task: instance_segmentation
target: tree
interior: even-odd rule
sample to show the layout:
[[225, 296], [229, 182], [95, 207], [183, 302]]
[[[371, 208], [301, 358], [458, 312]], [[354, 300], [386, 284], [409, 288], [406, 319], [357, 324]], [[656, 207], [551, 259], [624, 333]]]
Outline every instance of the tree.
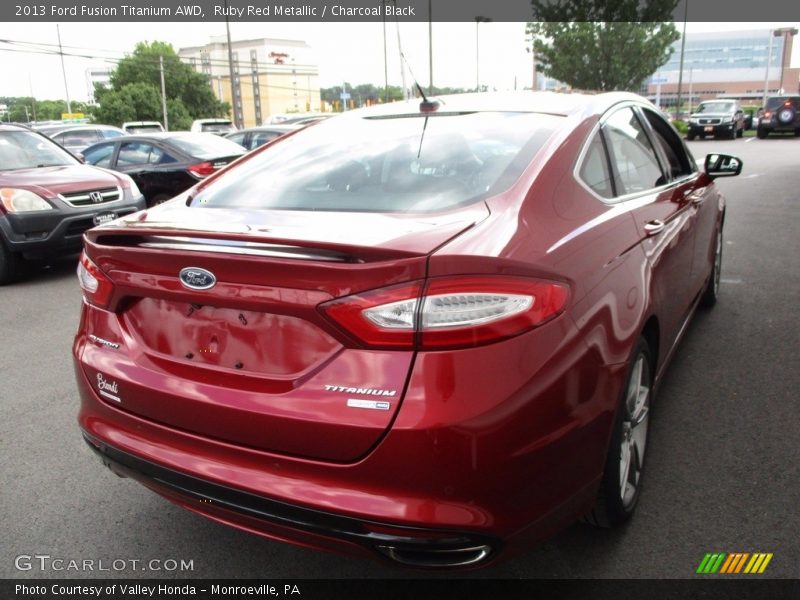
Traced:
[[535, 22], [528, 22], [526, 30], [531, 39], [537, 62], [544, 74], [579, 89], [604, 91], [619, 90], [638, 91], [643, 82], [669, 60], [672, 50], [672, 43], [681, 37], [671, 20], [677, 0], [532, 0]]
[[120, 61], [110, 79], [111, 87], [95, 85], [95, 97], [100, 106], [95, 111], [96, 121], [118, 125], [126, 121], [143, 120], [163, 121], [161, 94], [161, 58], [163, 58], [165, 88], [169, 126], [171, 130], [189, 129], [192, 119], [225, 116], [230, 112], [230, 105], [218, 101], [212, 92], [207, 76], [196, 72], [188, 65], [182, 62], [170, 44], [156, 41], [151, 43], [141, 42], [137, 44], [133, 53]]

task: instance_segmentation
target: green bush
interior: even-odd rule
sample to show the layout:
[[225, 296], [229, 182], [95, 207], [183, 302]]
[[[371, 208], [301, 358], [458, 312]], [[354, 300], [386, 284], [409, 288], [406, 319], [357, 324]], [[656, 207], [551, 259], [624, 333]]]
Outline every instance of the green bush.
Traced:
[[671, 121], [676, 130], [681, 134], [686, 134], [688, 131], [688, 125], [685, 121], [676, 119]]

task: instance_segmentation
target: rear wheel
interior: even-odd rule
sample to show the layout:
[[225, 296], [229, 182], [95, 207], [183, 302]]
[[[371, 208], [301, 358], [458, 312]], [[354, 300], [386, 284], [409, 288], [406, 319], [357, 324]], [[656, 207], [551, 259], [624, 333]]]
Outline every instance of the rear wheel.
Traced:
[[758, 127], [757, 132], [757, 137], [760, 139], [764, 139], [768, 136], [768, 132], [765, 128]]
[[700, 300], [700, 305], [706, 307], [710, 307], [716, 304], [719, 291], [721, 275], [721, 267], [723, 247], [723, 236], [721, 228], [717, 233], [715, 244], [715, 251], [713, 267], [709, 280], [703, 293]]
[[650, 349], [646, 341], [641, 337], [637, 342], [630, 364], [628, 378], [617, 414], [604, 472], [595, 506], [584, 520], [593, 525], [606, 528], [618, 526], [625, 522], [632, 516], [640, 495], [643, 464], [647, 440], [653, 371]]
[[4, 285], [12, 282], [19, 276], [22, 266], [22, 259], [20, 255], [9, 250], [4, 243], [0, 239], [0, 285]]
[[171, 198], [171, 196], [167, 194], [157, 194], [149, 203], [150, 206], [155, 206], [161, 204], [165, 202]]

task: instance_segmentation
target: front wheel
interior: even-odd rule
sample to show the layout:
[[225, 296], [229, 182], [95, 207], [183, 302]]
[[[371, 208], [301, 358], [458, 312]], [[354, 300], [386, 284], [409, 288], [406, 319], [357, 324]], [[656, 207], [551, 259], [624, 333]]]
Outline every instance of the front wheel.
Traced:
[[22, 259], [20, 255], [7, 249], [4, 242], [0, 239], [0, 285], [4, 285], [12, 282], [17, 279], [22, 268]]
[[639, 338], [630, 363], [628, 378], [617, 414], [602, 479], [595, 506], [583, 520], [593, 525], [608, 528], [621, 525], [632, 517], [641, 492], [642, 473], [647, 439], [654, 368], [652, 362], [649, 346], [644, 338]]

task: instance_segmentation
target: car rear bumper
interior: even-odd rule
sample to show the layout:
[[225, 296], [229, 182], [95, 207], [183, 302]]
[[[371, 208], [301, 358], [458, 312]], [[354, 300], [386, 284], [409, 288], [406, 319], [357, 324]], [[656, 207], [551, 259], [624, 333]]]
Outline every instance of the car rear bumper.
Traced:
[[[132, 477], [181, 506], [215, 520], [261, 536], [325, 550], [383, 558], [409, 567], [434, 568], [481, 566], [498, 557], [516, 552], [572, 523], [592, 506], [602, 470], [614, 412], [625, 374], [624, 365], [602, 365], [575, 334], [570, 321], [562, 319], [511, 340], [471, 351], [419, 353], [401, 406], [391, 429], [369, 453], [354, 462], [333, 462], [289, 456], [206, 437], [137, 416], [101, 398], [85, 374], [81, 348], [87, 339], [79, 334], [74, 345], [76, 376], [81, 397], [79, 424], [88, 442], [113, 470]], [[545, 360], [540, 377], [486, 381], [486, 373], [514, 363], [510, 358], [541, 347], [550, 349], [563, 343], [559, 358]], [[474, 368], [478, 356], [486, 358], [484, 371]]]
[[16, 214], [6, 214], [0, 221], [0, 235], [7, 248], [28, 258], [45, 258], [72, 251], [78, 252], [82, 246], [82, 236], [85, 231], [95, 226], [94, 217], [99, 214], [113, 212], [116, 217], [124, 216], [145, 208], [144, 196], [140, 196], [139, 200], [113, 203], [99, 207], [75, 208], [56, 208], [50, 211]]

